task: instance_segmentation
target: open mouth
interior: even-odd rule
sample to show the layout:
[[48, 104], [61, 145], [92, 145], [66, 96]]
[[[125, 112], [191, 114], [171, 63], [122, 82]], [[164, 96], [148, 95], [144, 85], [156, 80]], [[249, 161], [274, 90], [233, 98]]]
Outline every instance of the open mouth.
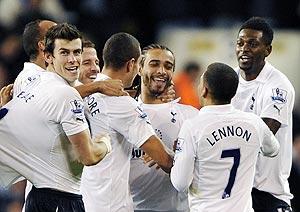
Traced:
[[90, 79], [95, 80], [97, 78], [97, 74], [94, 74], [87, 77]]
[[246, 55], [242, 55], [241, 57], [240, 55], [240, 61], [243, 62], [248, 62], [252, 60], [252, 58]]
[[74, 66], [76, 67], [72, 67], [64, 68], [69, 72], [70, 72], [74, 74], [77, 74], [78, 72], [78, 66]]

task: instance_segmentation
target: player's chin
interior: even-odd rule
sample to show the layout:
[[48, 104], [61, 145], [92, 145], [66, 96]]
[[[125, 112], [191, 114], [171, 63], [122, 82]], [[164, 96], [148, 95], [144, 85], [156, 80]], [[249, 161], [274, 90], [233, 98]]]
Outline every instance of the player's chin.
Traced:
[[152, 90], [151, 88], [151, 93], [156, 96], [159, 96], [163, 94], [164, 92], [164, 88], [153, 88]]
[[239, 63], [239, 68], [243, 70], [247, 70], [251, 67], [249, 66], [251, 65], [243, 63]]

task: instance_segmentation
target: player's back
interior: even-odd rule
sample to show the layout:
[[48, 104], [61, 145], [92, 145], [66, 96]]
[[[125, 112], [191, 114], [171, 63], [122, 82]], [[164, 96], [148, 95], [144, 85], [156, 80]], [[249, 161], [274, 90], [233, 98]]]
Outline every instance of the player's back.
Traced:
[[88, 109], [86, 116], [90, 124], [92, 137], [105, 133], [109, 134], [111, 139], [112, 151], [99, 163], [93, 166], [85, 166], [83, 172], [82, 177], [81, 190], [85, 207], [87, 211], [120, 212], [133, 210], [133, 205], [132, 198], [130, 194], [128, 180], [129, 182], [130, 159], [133, 145], [140, 147], [150, 136], [155, 135], [146, 115], [134, 99], [128, 96], [114, 97], [103, 95], [99, 93], [95, 93], [84, 99]]
[[30, 84], [34, 77], [34, 76], [39, 75], [40, 71], [41, 72], [47, 71], [41, 67], [37, 65], [34, 63], [29, 62], [25, 62], [24, 65], [23, 70], [20, 72], [15, 80], [13, 88], [13, 95], [14, 97], [18, 94], [29, 84]]
[[212, 117], [212, 113], [201, 113], [198, 117], [188, 121], [191, 126], [196, 126], [194, 135], [196, 138], [196, 155], [194, 169], [194, 177], [190, 189], [190, 205], [192, 211], [207, 211], [211, 212], [216, 211], [252, 211], [251, 191], [253, 184], [255, 170], [255, 166], [264, 134], [263, 130], [266, 126], [262, 127], [263, 124], [259, 117], [236, 110], [232, 109], [230, 113], [215, 113]]

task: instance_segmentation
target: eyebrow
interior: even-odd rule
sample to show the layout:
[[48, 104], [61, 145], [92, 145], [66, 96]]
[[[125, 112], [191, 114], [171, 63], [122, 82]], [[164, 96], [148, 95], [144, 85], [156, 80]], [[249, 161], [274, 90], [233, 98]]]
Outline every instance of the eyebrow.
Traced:
[[[61, 48], [57, 50], [61, 51], [72, 51], [69, 49], [63, 48]], [[80, 50], [81, 51], [83, 49], [79, 48], [78, 49], [74, 49], [73, 51], [77, 51]]]
[[60, 48], [59, 51], [62, 50], [67, 51], [71, 51], [68, 49], [64, 48]]
[[[152, 62], [160, 62], [162, 61], [157, 59], [153, 59], [149, 61], [149, 63]], [[167, 63], [172, 65], [175, 64], [169, 61], [164, 61]]]

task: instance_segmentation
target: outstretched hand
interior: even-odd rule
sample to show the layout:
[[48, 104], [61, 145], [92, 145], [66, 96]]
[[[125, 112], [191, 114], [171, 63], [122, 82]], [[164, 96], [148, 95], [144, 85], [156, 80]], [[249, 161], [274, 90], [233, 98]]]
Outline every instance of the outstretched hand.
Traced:
[[0, 107], [1, 107], [7, 103], [11, 100], [13, 95], [12, 90], [13, 92], [12, 88], [13, 90], [13, 84], [9, 84], [9, 85], [3, 87], [0, 91]]

